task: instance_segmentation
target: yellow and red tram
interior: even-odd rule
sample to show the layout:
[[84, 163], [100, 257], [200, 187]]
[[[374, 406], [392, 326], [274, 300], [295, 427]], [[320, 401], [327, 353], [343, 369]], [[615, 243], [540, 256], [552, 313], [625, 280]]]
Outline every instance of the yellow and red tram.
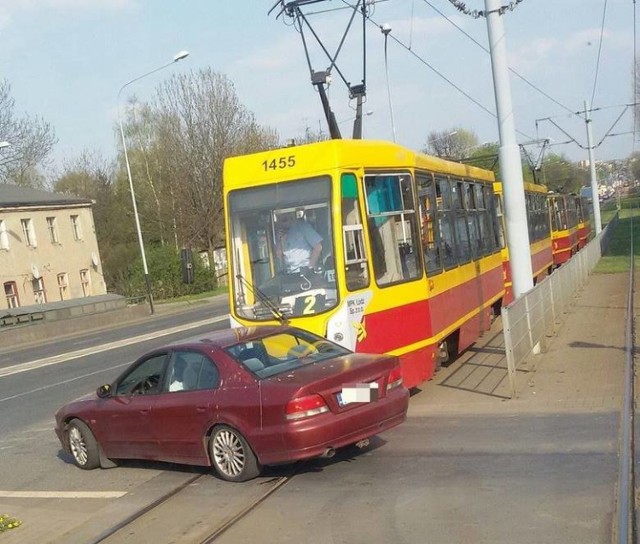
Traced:
[[[227, 236], [231, 323], [245, 326], [284, 321], [322, 335], [355, 351], [395, 354], [400, 358], [405, 386], [413, 387], [430, 378], [439, 364], [471, 345], [490, 325], [491, 308], [500, 305], [504, 295], [501, 235], [493, 187], [494, 177], [490, 171], [427, 156], [388, 142], [359, 140], [331, 140], [226, 159], [223, 180]], [[279, 246], [285, 216], [292, 216], [298, 225], [316, 232], [321, 241], [320, 256], [313, 267], [292, 269], [282, 262]]]
[[567, 262], [578, 250], [579, 241], [578, 218], [575, 195], [571, 195], [556, 193], [549, 193], [547, 196], [549, 205], [553, 258], [554, 266], [559, 266]]
[[583, 248], [588, 243], [591, 233], [590, 213], [587, 201], [583, 197], [576, 195], [575, 197], [577, 217], [578, 239], [578, 250]]
[[[554, 263], [553, 258], [547, 194], [547, 188], [543, 185], [525, 182], [524, 186], [529, 240], [534, 284], [543, 279], [551, 272]], [[505, 283], [505, 295], [503, 304], [507, 305], [513, 301], [512, 277], [509, 259], [509, 250], [504, 242], [502, 252]], [[502, 201], [503, 195], [502, 182], [494, 182], [494, 190], [498, 201], [496, 206], [502, 227], [504, 229], [503, 205]]]

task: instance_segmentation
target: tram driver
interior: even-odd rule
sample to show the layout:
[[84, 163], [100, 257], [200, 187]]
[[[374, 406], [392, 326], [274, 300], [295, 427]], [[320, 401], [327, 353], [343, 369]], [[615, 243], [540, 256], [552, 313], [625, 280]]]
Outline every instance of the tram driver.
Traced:
[[297, 273], [306, 268], [315, 270], [322, 251], [322, 238], [309, 223], [296, 217], [294, 212], [285, 212], [278, 217], [277, 228], [277, 243], [276, 248], [277, 254], [284, 266], [285, 271], [289, 273]]

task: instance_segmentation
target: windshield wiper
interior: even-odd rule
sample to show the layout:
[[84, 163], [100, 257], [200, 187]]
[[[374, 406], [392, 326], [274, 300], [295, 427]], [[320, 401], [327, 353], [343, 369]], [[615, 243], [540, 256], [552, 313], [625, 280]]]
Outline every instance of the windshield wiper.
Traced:
[[289, 324], [288, 320], [284, 314], [271, 300], [268, 296], [257, 287], [250, 284], [246, 278], [241, 274], [237, 274], [236, 278], [240, 280], [245, 287], [265, 306], [266, 306], [278, 322], [282, 325], [287, 325]]

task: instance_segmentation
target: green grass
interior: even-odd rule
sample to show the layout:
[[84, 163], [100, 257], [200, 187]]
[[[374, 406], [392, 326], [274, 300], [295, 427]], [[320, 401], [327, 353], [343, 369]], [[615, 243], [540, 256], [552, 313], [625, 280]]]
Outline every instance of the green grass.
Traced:
[[[607, 250], [598, 263], [594, 271], [596, 273], [616, 273], [625, 272], [629, 271], [632, 234], [633, 229], [633, 237], [635, 266], [638, 266], [640, 254], [640, 208], [632, 208], [624, 206], [620, 211], [619, 221], [615, 229], [612, 234]], [[610, 209], [601, 214], [603, 225], [605, 222], [605, 212], [607, 215], [607, 223], [614, 214], [609, 217]]]
[[186, 295], [179, 297], [154, 301], [155, 303], [160, 304], [172, 303], [181, 302], [195, 302], [207, 298], [218, 295], [227, 294], [228, 290], [227, 286], [222, 286], [210, 291], [204, 292], [192, 295]]

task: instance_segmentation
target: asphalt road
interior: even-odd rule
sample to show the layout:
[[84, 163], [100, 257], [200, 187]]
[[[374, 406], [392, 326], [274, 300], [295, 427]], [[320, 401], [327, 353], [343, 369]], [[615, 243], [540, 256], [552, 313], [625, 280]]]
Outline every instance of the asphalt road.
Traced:
[[[433, 414], [429, 410], [431, 383], [412, 397], [408, 422], [374, 439], [365, 452], [340, 452], [334, 459], [310, 462], [287, 484], [220, 537], [219, 542], [385, 543], [610, 543], [611, 519], [602, 509], [614, 497], [617, 465], [616, 441], [618, 416], [617, 412], [526, 414], [483, 413]], [[145, 543], [198, 542], [211, 528], [247, 504], [287, 470], [286, 466], [268, 469], [262, 477], [244, 484], [227, 484], [200, 469], [156, 463], [129, 462], [115, 469], [86, 472], [76, 469], [62, 452], [53, 431], [53, 412], [62, 404], [111, 380], [136, 357], [152, 347], [205, 333], [227, 323], [192, 324], [215, 318], [211, 306], [201, 306], [184, 313], [156, 317], [139, 324], [0, 356], [0, 512], [20, 518], [24, 526], [1, 535], [2, 544], [29, 542], [91, 542], [97, 535], [155, 497], [198, 473], [206, 476], [142, 522], [107, 541]], [[90, 353], [69, 360], [68, 354], [87, 348]], [[122, 345], [103, 350], [97, 346], [121, 341]], [[163, 334], [175, 326], [184, 330]]]

